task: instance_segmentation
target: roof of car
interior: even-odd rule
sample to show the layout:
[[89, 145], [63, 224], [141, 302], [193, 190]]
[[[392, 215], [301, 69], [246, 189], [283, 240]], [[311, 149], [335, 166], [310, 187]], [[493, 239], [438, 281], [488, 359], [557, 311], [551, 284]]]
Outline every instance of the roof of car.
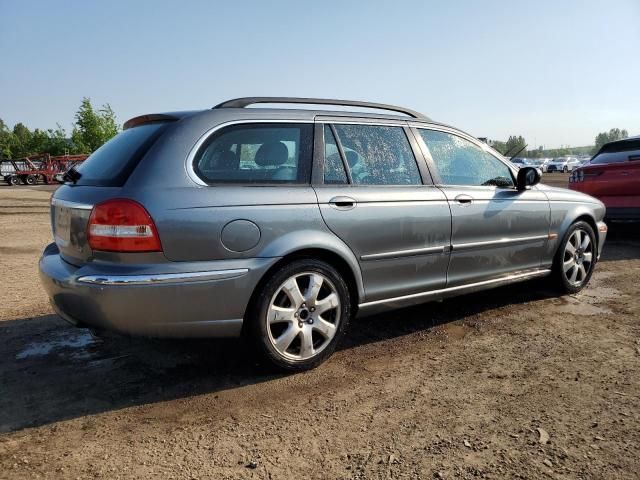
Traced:
[[[285, 118], [297, 120], [313, 120], [318, 116], [345, 117], [354, 117], [362, 119], [368, 119], [394, 121], [413, 121], [431, 123], [436, 123], [426, 116], [416, 111], [407, 108], [386, 104], [360, 101], [293, 97], [243, 97], [222, 102], [209, 110], [186, 111], [149, 114], [135, 117], [125, 122], [123, 128], [125, 129], [145, 123], [166, 120], [177, 120], [195, 115], [214, 112], [228, 114], [242, 118]], [[339, 108], [336, 110], [332, 110], [308, 108], [247, 108], [257, 104], [281, 104], [330, 105]], [[358, 109], [368, 109], [370, 112], [347, 110], [354, 107]]]

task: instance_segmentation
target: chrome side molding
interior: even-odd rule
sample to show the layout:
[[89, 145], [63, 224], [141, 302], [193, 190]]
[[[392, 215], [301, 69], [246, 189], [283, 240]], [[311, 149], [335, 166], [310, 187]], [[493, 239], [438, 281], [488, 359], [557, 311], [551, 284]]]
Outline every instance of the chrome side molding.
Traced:
[[500, 246], [511, 244], [526, 243], [539, 241], [548, 239], [549, 235], [543, 235], [524, 237], [519, 237], [503, 238], [495, 240], [455, 244], [452, 245], [453, 252], [457, 251], [485, 247], [490, 247], [495, 245]]
[[439, 253], [443, 253], [448, 250], [448, 246], [439, 246], [406, 250], [386, 252], [364, 255], [359, 258], [364, 261], [371, 260], [377, 260], [384, 259], [397, 258], [409, 256], [415, 256], [419, 255]]
[[538, 269], [530, 271], [479, 282], [423, 292], [402, 296], [378, 300], [359, 304], [359, 308], [365, 308], [388, 303], [399, 302], [403, 302], [421, 298], [446, 296], [447, 294], [459, 291], [471, 290], [475, 288], [492, 285], [498, 286], [503, 283], [506, 284], [526, 279], [547, 275], [551, 273], [551, 269]]
[[120, 285], [149, 285], [199, 282], [228, 279], [239, 277], [244, 275], [249, 272], [249, 269], [231, 269], [227, 270], [176, 273], [154, 274], [140, 275], [93, 275], [81, 276], [76, 280], [80, 283], [117, 286]]

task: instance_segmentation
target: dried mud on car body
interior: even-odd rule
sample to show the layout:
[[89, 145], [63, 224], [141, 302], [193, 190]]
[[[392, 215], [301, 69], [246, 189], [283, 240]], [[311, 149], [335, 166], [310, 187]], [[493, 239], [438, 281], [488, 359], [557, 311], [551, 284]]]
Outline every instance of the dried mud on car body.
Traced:
[[69, 326], [51, 312], [37, 278], [37, 255], [51, 237], [46, 207], [50, 193], [30, 188], [0, 188], [0, 211], [24, 205], [44, 206], [43, 213], [2, 216], [1, 238], [3, 267], [0, 318], [0, 478], [87, 478], [407, 478], [512, 478], [637, 478], [640, 463], [640, 302], [637, 295], [640, 276], [640, 228], [613, 224], [602, 261], [598, 264], [590, 286], [578, 295], [557, 298], [542, 280], [353, 321], [342, 349], [318, 369], [298, 375], [273, 375], [258, 367], [242, 343], [235, 341], [160, 341], [120, 338], [97, 341], [86, 332]]

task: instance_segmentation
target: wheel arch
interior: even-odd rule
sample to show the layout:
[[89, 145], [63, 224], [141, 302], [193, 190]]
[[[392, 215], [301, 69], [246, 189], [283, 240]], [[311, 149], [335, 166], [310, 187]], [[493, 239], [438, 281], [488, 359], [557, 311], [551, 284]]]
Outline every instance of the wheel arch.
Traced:
[[357, 313], [357, 305], [362, 302], [364, 297], [364, 292], [360, 270], [353, 269], [353, 263], [344, 256], [333, 249], [325, 247], [311, 247], [294, 250], [284, 255], [264, 273], [256, 285], [252, 293], [246, 309], [245, 315], [252, 311], [259, 293], [273, 273], [295, 260], [302, 259], [314, 259], [324, 261], [337, 269], [344, 279], [349, 291], [351, 298], [351, 304], [353, 315]]
[[556, 264], [558, 255], [564, 239], [572, 225], [577, 222], [584, 221], [590, 225], [594, 232], [595, 250], [598, 251], [599, 246], [597, 223], [594, 216], [587, 207], [583, 206], [567, 212], [556, 231], [558, 236], [552, 251], [548, 250], [549, 260], [551, 264]]

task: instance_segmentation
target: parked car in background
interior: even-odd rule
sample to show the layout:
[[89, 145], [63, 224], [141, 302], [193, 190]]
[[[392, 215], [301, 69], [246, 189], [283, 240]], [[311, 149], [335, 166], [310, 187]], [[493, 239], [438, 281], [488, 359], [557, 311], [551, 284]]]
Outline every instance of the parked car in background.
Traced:
[[547, 172], [562, 172], [566, 173], [571, 171], [581, 163], [576, 157], [566, 156], [555, 158], [547, 164]]
[[545, 163], [545, 159], [541, 158], [528, 158], [527, 161], [527, 165], [532, 166], [538, 168], [543, 172], [546, 170], [544, 169]]
[[620, 220], [640, 220], [640, 137], [634, 137], [605, 144], [587, 164], [579, 167], [572, 174], [569, 181], [569, 189], [586, 193], [595, 197], [602, 201], [607, 207], [606, 216], [611, 219]]
[[511, 163], [515, 165], [516, 167], [520, 168], [527, 165], [527, 160], [524, 158], [516, 157], [510, 159]]
[[[333, 353], [351, 318], [550, 275], [560, 292], [576, 293], [588, 283], [605, 242], [604, 204], [589, 195], [539, 184], [539, 170], [524, 166], [518, 169], [486, 145], [458, 129], [438, 123], [414, 111], [390, 105], [324, 99], [259, 97], [230, 100], [208, 110], [142, 115], [125, 122], [122, 132], [94, 152], [51, 197], [51, 217], [54, 242], [46, 247], [40, 260], [41, 280], [56, 311], [72, 325], [136, 335], [171, 337], [248, 337], [266, 360], [285, 370], [304, 370], [318, 365]], [[387, 110], [405, 115], [282, 108], [246, 108], [261, 103], [337, 105]]]
[[546, 173], [548, 170], [548, 165], [552, 160], [552, 158], [542, 158], [542, 163], [540, 167], [543, 173]]

